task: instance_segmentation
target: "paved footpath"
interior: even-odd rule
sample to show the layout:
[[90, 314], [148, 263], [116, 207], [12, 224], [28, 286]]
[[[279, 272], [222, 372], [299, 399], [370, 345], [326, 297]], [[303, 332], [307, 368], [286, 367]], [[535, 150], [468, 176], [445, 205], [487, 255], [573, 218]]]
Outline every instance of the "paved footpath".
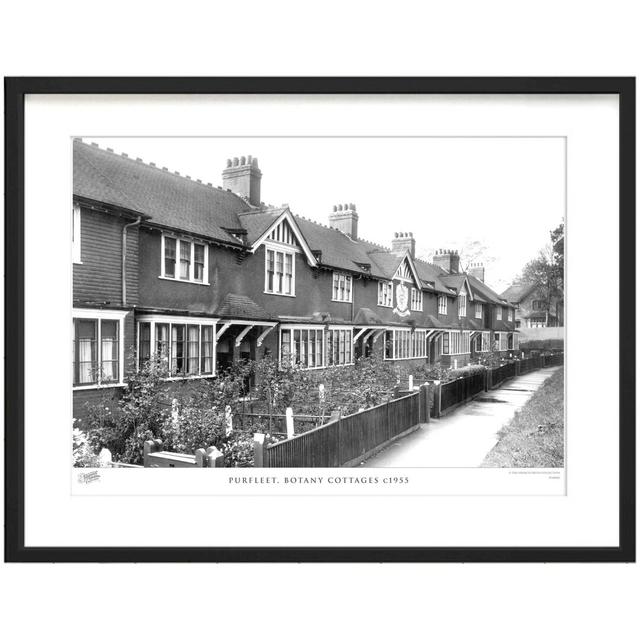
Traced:
[[527, 401], [538, 388], [560, 367], [556, 366], [538, 370], [510, 380], [497, 389], [481, 394], [472, 401], [441, 418], [422, 425], [417, 431], [393, 443], [389, 447], [365, 462], [363, 467], [478, 467], [497, 441], [497, 433]]

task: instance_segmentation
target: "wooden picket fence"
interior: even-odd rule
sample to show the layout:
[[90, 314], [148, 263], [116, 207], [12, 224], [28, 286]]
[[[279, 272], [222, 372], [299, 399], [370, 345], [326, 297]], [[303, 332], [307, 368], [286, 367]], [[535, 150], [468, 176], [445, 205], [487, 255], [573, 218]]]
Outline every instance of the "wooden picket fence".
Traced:
[[265, 436], [257, 434], [257, 451], [255, 459], [255, 466], [272, 467], [333, 467], [354, 466], [369, 457], [394, 440], [416, 429], [421, 423], [429, 420], [429, 398], [427, 387], [423, 386], [413, 393], [352, 415], [337, 418], [327, 424], [280, 442], [263, 446], [259, 440]]

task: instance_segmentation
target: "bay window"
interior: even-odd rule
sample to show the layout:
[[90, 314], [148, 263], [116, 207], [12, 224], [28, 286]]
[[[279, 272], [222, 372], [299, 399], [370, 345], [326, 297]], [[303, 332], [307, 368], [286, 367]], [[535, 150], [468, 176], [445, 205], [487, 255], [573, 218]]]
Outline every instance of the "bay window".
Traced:
[[214, 322], [191, 318], [156, 316], [142, 316], [138, 324], [138, 363], [140, 367], [152, 357], [157, 357], [165, 363], [169, 370], [169, 377], [188, 377], [214, 375]]
[[280, 334], [280, 362], [283, 364], [294, 364], [306, 369], [322, 368], [324, 365], [324, 330], [312, 328], [282, 328]]
[[410, 359], [427, 357], [427, 338], [425, 330], [418, 330], [412, 331], [407, 329], [386, 330], [385, 335], [384, 356], [387, 360]]

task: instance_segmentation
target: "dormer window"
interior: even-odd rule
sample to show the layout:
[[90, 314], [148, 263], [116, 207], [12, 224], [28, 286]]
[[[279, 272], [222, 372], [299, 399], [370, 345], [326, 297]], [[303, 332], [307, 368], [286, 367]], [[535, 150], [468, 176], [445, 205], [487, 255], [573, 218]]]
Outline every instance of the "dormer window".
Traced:
[[189, 239], [163, 234], [161, 238], [161, 278], [208, 285], [208, 246], [204, 243]]

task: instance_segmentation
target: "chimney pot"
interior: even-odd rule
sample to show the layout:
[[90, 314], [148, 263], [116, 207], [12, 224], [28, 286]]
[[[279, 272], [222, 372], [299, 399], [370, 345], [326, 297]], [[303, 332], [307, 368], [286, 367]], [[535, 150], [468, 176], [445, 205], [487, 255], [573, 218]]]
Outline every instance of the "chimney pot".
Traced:
[[356, 212], [356, 208], [354, 204], [339, 204], [333, 206], [333, 211], [329, 217], [329, 227], [337, 229], [355, 240], [357, 239], [358, 221], [358, 216]]
[[236, 157], [227, 160], [226, 168], [222, 171], [223, 184], [223, 188], [239, 195], [249, 202], [252, 206], [260, 206], [260, 201], [261, 180], [262, 174], [258, 167], [257, 159], [252, 156], [248, 156], [249, 160], [247, 163], [247, 156], [241, 156], [240, 158]]
[[395, 236], [392, 240], [392, 252], [396, 254], [402, 255], [408, 251], [412, 258], [415, 259], [415, 239], [407, 232], [396, 232]]

